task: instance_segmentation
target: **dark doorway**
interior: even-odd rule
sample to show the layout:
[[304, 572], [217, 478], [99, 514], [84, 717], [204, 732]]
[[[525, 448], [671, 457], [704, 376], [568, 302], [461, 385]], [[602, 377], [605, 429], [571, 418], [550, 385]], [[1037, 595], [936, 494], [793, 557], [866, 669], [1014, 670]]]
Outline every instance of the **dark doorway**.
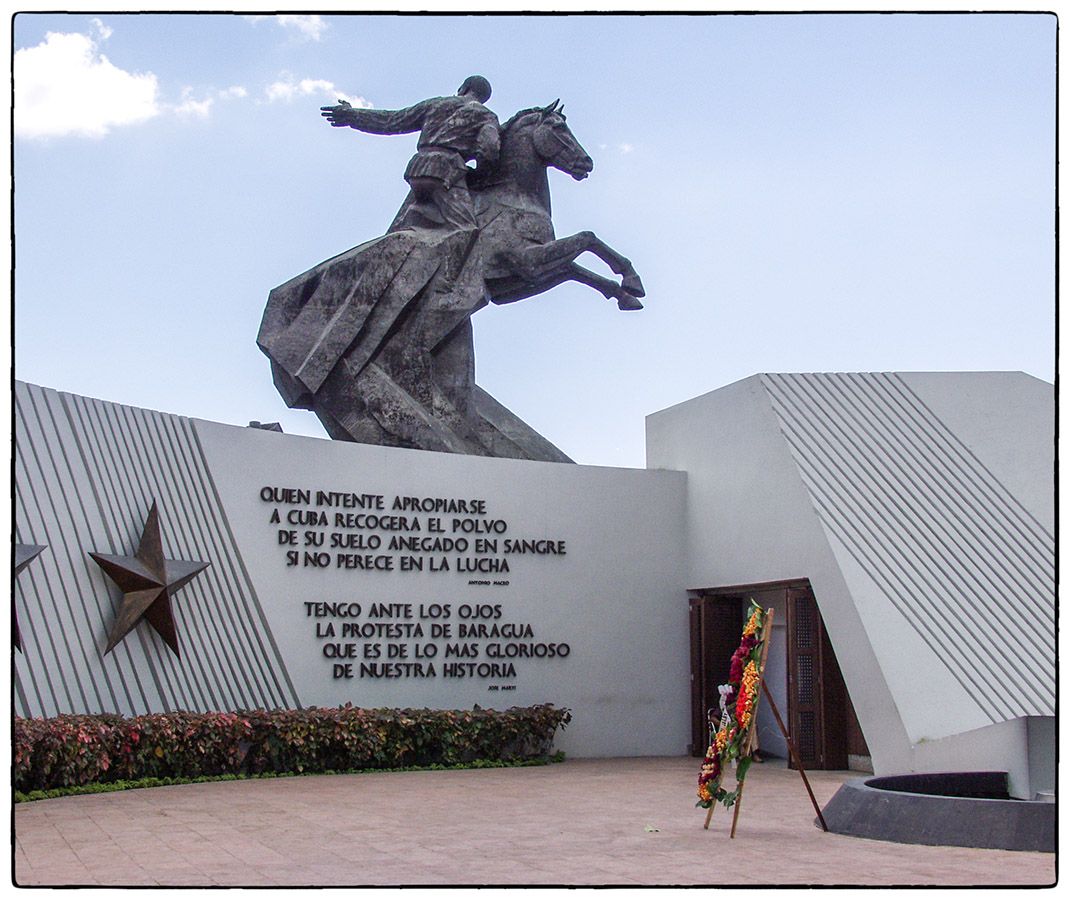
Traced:
[[691, 637], [692, 732], [691, 756], [703, 756], [709, 742], [708, 711], [719, 707], [718, 686], [727, 682], [732, 655], [739, 645], [744, 604], [743, 597], [727, 595], [702, 595], [690, 599]]
[[786, 663], [779, 668], [787, 685], [769, 685], [775, 695], [786, 696], [786, 709], [780, 709], [805, 769], [848, 769], [850, 756], [865, 757], [869, 754], [809, 581], [805, 580], [720, 588], [695, 592], [690, 599], [691, 633], [692, 729], [691, 754], [703, 756], [708, 743], [707, 710], [719, 706], [718, 685], [726, 683], [731, 655], [738, 646], [747, 598], [777, 609], [776, 618], [786, 626], [786, 639], [779, 652]]

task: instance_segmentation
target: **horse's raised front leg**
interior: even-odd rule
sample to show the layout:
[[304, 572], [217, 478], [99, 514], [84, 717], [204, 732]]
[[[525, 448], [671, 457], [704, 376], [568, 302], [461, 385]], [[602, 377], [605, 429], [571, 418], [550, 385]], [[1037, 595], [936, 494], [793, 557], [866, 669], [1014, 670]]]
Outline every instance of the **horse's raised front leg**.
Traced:
[[638, 298], [612, 280], [591, 271], [574, 262], [569, 264], [566, 276], [561, 280], [572, 280], [589, 286], [599, 291], [608, 299], [616, 299], [619, 310], [629, 311], [642, 309], [643, 305]]
[[582, 231], [570, 236], [527, 248], [518, 257], [519, 265], [537, 275], [539, 270], [557, 270], [563, 262], [572, 262], [584, 252], [590, 252], [606, 263], [614, 273], [622, 276], [620, 287], [633, 297], [645, 297], [645, 290], [639, 277], [630, 261], [601, 240], [592, 231]]
[[625, 290], [617, 282], [589, 270], [572, 261], [559, 261], [555, 269], [543, 268], [537, 274], [531, 269], [513, 279], [504, 279], [490, 284], [493, 302], [497, 304], [509, 303], [541, 294], [565, 282], [572, 281], [592, 287], [608, 299], [616, 299], [619, 310], [641, 310], [644, 306], [636, 297]]

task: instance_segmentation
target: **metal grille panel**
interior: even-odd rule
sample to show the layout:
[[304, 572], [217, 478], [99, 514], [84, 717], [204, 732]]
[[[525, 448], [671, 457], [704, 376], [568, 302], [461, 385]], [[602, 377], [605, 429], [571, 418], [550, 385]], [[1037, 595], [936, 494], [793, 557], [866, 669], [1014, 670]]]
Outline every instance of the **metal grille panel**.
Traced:
[[802, 760], [807, 761], [813, 761], [816, 757], [816, 740], [815, 713], [811, 711], [801, 711], [798, 716], [798, 733], [796, 737], [797, 750]]
[[[1054, 716], [1055, 620], [1054, 539], [898, 375], [887, 373], [761, 376], [811, 499], [826, 528], [837, 537], [992, 723], [1024, 716]], [[1029, 659], [1040, 676], [1023, 681], [1017, 660]]]
[[815, 621], [813, 613], [813, 602], [808, 598], [803, 597], [795, 599], [794, 606], [794, 638], [796, 650], [807, 651], [816, 649], [816, 634]]
[[797, 702], [801, 705], [810, 705], [815, 702], [814, 656], [808, 654], [798, 656], [796, 664], [796, 692]]
[[[45, 551], [21, 572], [15, 584], [15, 598], [23, 639], [23, 653], [15, 653], [15, 713], [24, 717], [76, 712], [137, 714], [151, 711], [297, 707], [300, 703], [263, 620], [258, 601], [222, 512], [191, 423], [187, 418], [111, 404], [16, 382], [15, 527], [17, 543], [47, 544]], [[108, 656], [102, 655], [119, 594], [87, 552], [124, 555], [134, 552], [152, 500], [158, 501], [167, 558], [210, 560], [211, 565], [172, 599], [183, 657], [177, 658], [147, 624], [139, 624]]]

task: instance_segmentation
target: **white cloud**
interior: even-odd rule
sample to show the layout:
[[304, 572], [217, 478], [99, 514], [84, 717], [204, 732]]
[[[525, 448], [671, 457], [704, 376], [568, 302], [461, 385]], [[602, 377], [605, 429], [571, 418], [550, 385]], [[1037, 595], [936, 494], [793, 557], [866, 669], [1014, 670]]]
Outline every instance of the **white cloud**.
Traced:
[[323, 33], [327, 28], [327, 23], [318, 15], [280, 15], [275, 18], [281, 27], [295, 30], [308, 39], [318, 41]]
[[193, 87], [184, 87], [181, 93], [181, 101], [176, 104], [168, 108], [181, 118], [208, 118], [216, 100], [229, 101], [246, 98], [248, 94], [247, 89], [239, 84], [227, 88], [211, 91], [201, 99], [195, 99]]
[[107, 40], [113, 35], [113, 29], [105, 24], [98, 18], [93, 18], [91, 21], [93, 25], [97, 30], [98, 34], [102, 40]]
[[269, 19], [273, 20], [279, 27], [296, 32], [304, 39], [319, 41], [322, 35], [327, 30], [328, 25], [320, 15], [247, 15], [243, 17], [251, 22], [256, 23]]
[[199, 101], [194, 99], [192, 88], [187, 87], [182, 90], [182, 101], [173, 108], [176, 114], [183, 117], [207, 118], [214, 102], [214, 98], [208, 97]]
[[[141, 122], [160, 114], [157, 78], [153, 73], [131, 73], [116, 67], [100, 52], [97, 44], [91, 37], [82, 34], [49, 32], [44, 42], [34, 47], [17, 50], [14, 58], [15, 132], [18, 137], [41, 138], [68, 135], [103, 137], [114, 127]], [[97, 32], [104, 38], [111, 31], [100, 22]]]
[[634, 149], [634, 145], [627, 143], [621, 143], [618, 147], [619, 151], [623, 154], [627, 154], [631, 153]]
[[370, 108], [372, 104], [362, 97], [344, 94], [331, 81], [308, 78], [297, 80], [289, 73], [281, 73], [278, 80], [267, 86], [265, 94], [269, 102], [284, 101], [291, 101], [298, 97], [315, 96], [332, 101], [336, 99], [345, 100], [355, 107]]

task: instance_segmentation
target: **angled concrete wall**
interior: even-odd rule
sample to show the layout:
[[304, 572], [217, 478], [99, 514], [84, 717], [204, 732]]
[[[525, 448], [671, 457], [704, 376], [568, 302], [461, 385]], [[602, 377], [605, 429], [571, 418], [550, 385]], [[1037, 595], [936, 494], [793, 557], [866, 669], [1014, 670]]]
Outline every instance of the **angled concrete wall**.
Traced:
[[680, 470], [688, 472], [687, 531], [689, 545], [687, 587], [694, 589], [810, 578], [875, 764], [885, 771], [900, 771], [909, 761], [904, 754], [910, 743], [892, 696], [883, 678], [872, 682], [863, 696], [853, 687], [880, 669], [877, 658], [790, 452], [782, 436], [760, 376], [755, 376], [652, 415], [647, 418], [647, 461], [649, 467]]
[[[46, 547], [15, 579], [14, 598], [23, 651], [14, 653], [14, 711], [21, 716], [46, 716], [76, 712], [116, 712], [125, 714], [178, 709], [270, 708], [296, 705], [297, 697], [230, 529], [225, 520], [192, 424], [188, 419], [99, 401], [19, 383], [15, 387], [15, 542]], [[181, 592], [176, 605], [181, 622], [180, 644], [187, 651], [177, 658], [150, 627], [142, 624], [108, 655], [102, 655], [119, 593], [87, 553], [133, 554], [152, 500], [159, 502], [164, 519], [164, 549], [169, 558], [210, 560], [212, 565]]]
[[1054, 716], [1054, 542], [1052, 536], [1052, 387], [1021, 373], [878, 373], [862, 375], [758, 375], [648, 417], [648, 465], [688, 472], [689, 589], [809, 577], [878, 772], [933, 771], [942, 767], [1008, 770], [1019, 795], [1031, 796], [1030, 771], [1044, 769], [1045, 752], [1028, 744], [1026, 721]]
[[[17, 577], [14, 599], [24, 647], [14, 655], [17, 715], [112, 711], [128, 714], [159, 710], [354, 705], [369, 707], [500, 708], [549, 702], [572, 709], [574, 719], [556, 745], [579, 756], [680, 755], [689, 744], [688, 643], [683, 544], [684, 474], [483, 458], [347, 444], [187, 419], [18, 384], [16, 391], [16, 541], [47, 546]], [[102, 654], [121, 594], [87, 553], [134, 554], [152, 500], [159, 504], [166, 557], [212, 564], [173, 597], [180, 659], [143, 620], [109, 655]]]
[[[15, 540], [47, 548], [18, 575], [13, 596], [24, 648], [14, 656], [15, 711], [18, 715], [354, 704], [366, 706], [501, 707], [548, 702], [573, 709], [575, 719], [558, 744], [573, 755], [680, 755], [690, 743], [687, 590], [805, 578], [810, 579], [878, 773], [964, 769], [1006, 769], [1020, 797], [1054, 785], [1054, 620], [1051, 387], [1019, 373], [828, 376], [758, 375], [649, 417], [647, 471], [480, 458], [347, 444], [209, 423], [16, 384]], [[143, 621], [107, 656], [103, 652], [121, 594], [87, 553], [133, 554], [151, 502], [159, 503], [167, 558], [211, 562], [174, 600], [181, 658]]]

